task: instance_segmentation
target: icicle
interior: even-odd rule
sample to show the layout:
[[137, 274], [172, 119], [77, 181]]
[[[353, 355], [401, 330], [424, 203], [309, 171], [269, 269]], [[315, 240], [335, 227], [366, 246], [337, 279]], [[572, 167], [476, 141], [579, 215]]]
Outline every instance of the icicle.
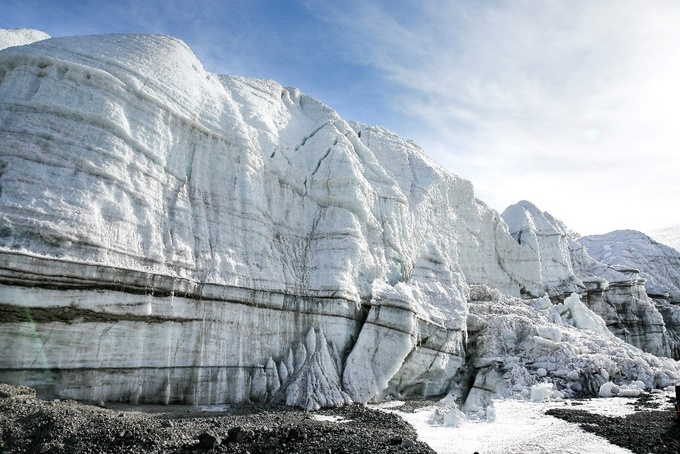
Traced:
[[295, 370], [294, 363], [294, 357], [293, 353], [292, 348], [289, 348], [288, 355], [286, 359], [285, 364], [287, 367], [287, 371], [289, 376], [294, 374]]
[[289, 376], [288, 368], [285, 363], [282, 360], [279, 364], [278, 369], [281, 385], [285, 384]]
[[305, 341], [307, 348], [307, 350], [311, 356], [316, 350], [316, 333], [314, 329], [315, 328], [311, 328], [306, 337], [306, 341]]
[[307, 359], [307, 349], [301, 340], [295, 353], [294, 364], [296, 372], [297, 371], [301, 370], [305, 363]]
[[281, 384], [278, 371], [275, 363], [271, 357], [270, 357], [265, 368], [265, 371], [267, 380], [267, 384], [266, 388], [269, 395], [273, 393], [279, 388]]

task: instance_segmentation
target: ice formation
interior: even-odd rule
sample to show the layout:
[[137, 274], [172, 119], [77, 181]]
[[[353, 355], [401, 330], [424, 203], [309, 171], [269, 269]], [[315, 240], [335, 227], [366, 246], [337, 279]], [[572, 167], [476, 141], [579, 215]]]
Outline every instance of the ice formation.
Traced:
[[41, 40], [50, 38], [49, 35], [41, 31], [33, 29], [0, 29], [0, 50], [5, 48], [28, 44]]
[[[158, 35], [105, 35], [48, 39], [0, 51], [0, 344], [0, 380], [30, 385], [49, 395], [82, 399], [205, 404], [254, 401], [280, 402], [309, 408], [421, 395], [449, 394], [465, 401], [467, 409], [483, 408], [489, 395], [527, 394], [531, 387], [548, 380], [562, 394], [598, 393], [602, 383], [641, 381], [648, 387], [666, 386], [680, 377], [676, 362], [647, 354], [615, 337], [604, 312], [622, 300], [639, 305], [646, 288], [625, 273], [594, 259], [563, 225], [524, 201], [500, 215], [475, 198], [472, 185], [429, 160], [418, 146], [383, 128], [345, 121], [321, 102], [269, 80], [210, 74], [182, 41]], [[673, 352], [663, 319], [641, 319], [639, 335], [626, 339], [660, 355]], [[608, 291], [620, 277], [622, 294]]]
[[641, 232], [629, 231], [618, 231], [605, 235], [582, 237], [571, 231], [562, 223], [529, 202], [523, 201], [506, 209], [502, 216], [507, 223], [512, 236], [524, 247], [534, 251], [544, 272], [543, 289], [555, 303], [561, 303], [572, 291], [581, 294], [585, 304], [602, 318], [610, 331], [627, 342], [655, 355], [680, 358], [680, 311], [677, 285], [680, 281], [680, 252], [657, 243]]

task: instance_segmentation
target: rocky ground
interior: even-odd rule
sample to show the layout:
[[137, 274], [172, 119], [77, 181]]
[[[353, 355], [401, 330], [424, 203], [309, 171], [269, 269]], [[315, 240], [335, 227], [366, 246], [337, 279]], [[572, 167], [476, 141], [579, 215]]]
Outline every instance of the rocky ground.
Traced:
[[[366, 453], [387, 452], [434, 453], [425, 443], [417, 441], [417, 435], [412, 427], [396, 415], [357, 405], [308, 413], [298, 409], [257, 405], [223, 406], [219, 410], [185, 406], [132, 406], [120, 404], [95, 405], [67, 400], [44, 401], [37, 398], [31, 388], [0, 384], [0, 453], [254, 453]], [[568, 408], [550, 409], [548, 414], [579, 425], [584, 429], [636, 453], [680, 453], [680, 424], [670, 401], [664, 402], [644, 396], [634, 402], [636, 413], [623, 417], [607, 417], [574, 408], [575, 402]], [[416, 410], [424, 404], [416, 401], [401, 407], [402, 411]]]
[[671, 401], [663, 404], [656, 400], [650, 399], [650, 395], [644, 395], [634, 402], [636, 412], [624, 417], [610, 417], [593, 414], [583, 410], [558, 408], [549, 410], [546, 413], [569, 422], [575, 423], [584, 429], [606, 439], [611, 443], [628, 449], [635, 453], [661, 453], [676, 454], [680, 453], [680, 423]]
[[257, 406], [229, 406], [220, 411], [203, 411], [197, 407], [130, 406], [107, 404], [103, 406], [91, 405], [67, 400], [45, 401], [36, 398], [33, 389], [0, 384], [0, 453], [212, 453], [368, 453], [385, 452], [434, 453], [426, 444], [418, 441], [416, 433], [412, 427], [396, 415], [370, 409], [359, 405], [310, 413], [287, 407]]

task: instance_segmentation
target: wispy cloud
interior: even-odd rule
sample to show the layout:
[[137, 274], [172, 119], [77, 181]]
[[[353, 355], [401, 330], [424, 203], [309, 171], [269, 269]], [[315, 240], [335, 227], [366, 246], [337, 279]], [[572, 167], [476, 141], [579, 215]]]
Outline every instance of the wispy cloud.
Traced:
[[445, 0], [416, 2], [407, 0], [300, 0], [292, 2], [269, 0], [198, 0], [192, 3], [176, 0], [141, 2], [58, 1], [24, 0], [3, 6], [2, 26], [38, 27], [55, 36], [89, 33], [131, 32], [166, 33], [185, 40], [209, 70], [276, 79], [285, 85], [295, 85], [353, 119], [380, 123], [421, 144], [429, 155], [453, 172], [473, 181], [479, 198], [499, 210], [521, 199], [528, 199], [583, 233], [595, 233], [618, 228], [651, 229], [680, 222], [677, 197], [680, 193], [680, 128], [676, 124], [680, 116], [680, 8], [678, 0]]
[[385, 99], [404, 116], [397, 128], [423, 145], [430, 155], [454, 172], [472, 180], [481, 199], [498, 209], [525, 197], [587, 234], [619, 228], [647, 229], [679, 222], [680, 212], [674, 208], [680, 189], [680, 128], [675, 125], [680, 114], [680, 3], [673, 1], [557, 1], [515, 0], [490, 2], [419, 2], [416, 7], [393, 2], [343, 2], [331, 8], [308, 2], [308, 6], [334, 26], [352, 58], [377, 69], [384, 81]]

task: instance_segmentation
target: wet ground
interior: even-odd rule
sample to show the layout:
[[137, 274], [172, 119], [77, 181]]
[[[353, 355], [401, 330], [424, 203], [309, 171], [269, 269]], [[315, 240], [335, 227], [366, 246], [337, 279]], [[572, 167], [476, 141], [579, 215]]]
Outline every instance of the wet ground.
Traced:
[[649, 395], [644, 395], [629, 404], [637, 411], [625, 416], [604, 416], [573, 408], [568, 409], [558, 408], [547, 410], [547, 414], [578, 425], [583, 429], [606, 439], [611, 443], [628, 449], [635, 453], [669, 453], [676, 454], [680, 453], [680, 422], [673, 406], [673, 400], [669, 399], [664, 403], [654, 399]]

